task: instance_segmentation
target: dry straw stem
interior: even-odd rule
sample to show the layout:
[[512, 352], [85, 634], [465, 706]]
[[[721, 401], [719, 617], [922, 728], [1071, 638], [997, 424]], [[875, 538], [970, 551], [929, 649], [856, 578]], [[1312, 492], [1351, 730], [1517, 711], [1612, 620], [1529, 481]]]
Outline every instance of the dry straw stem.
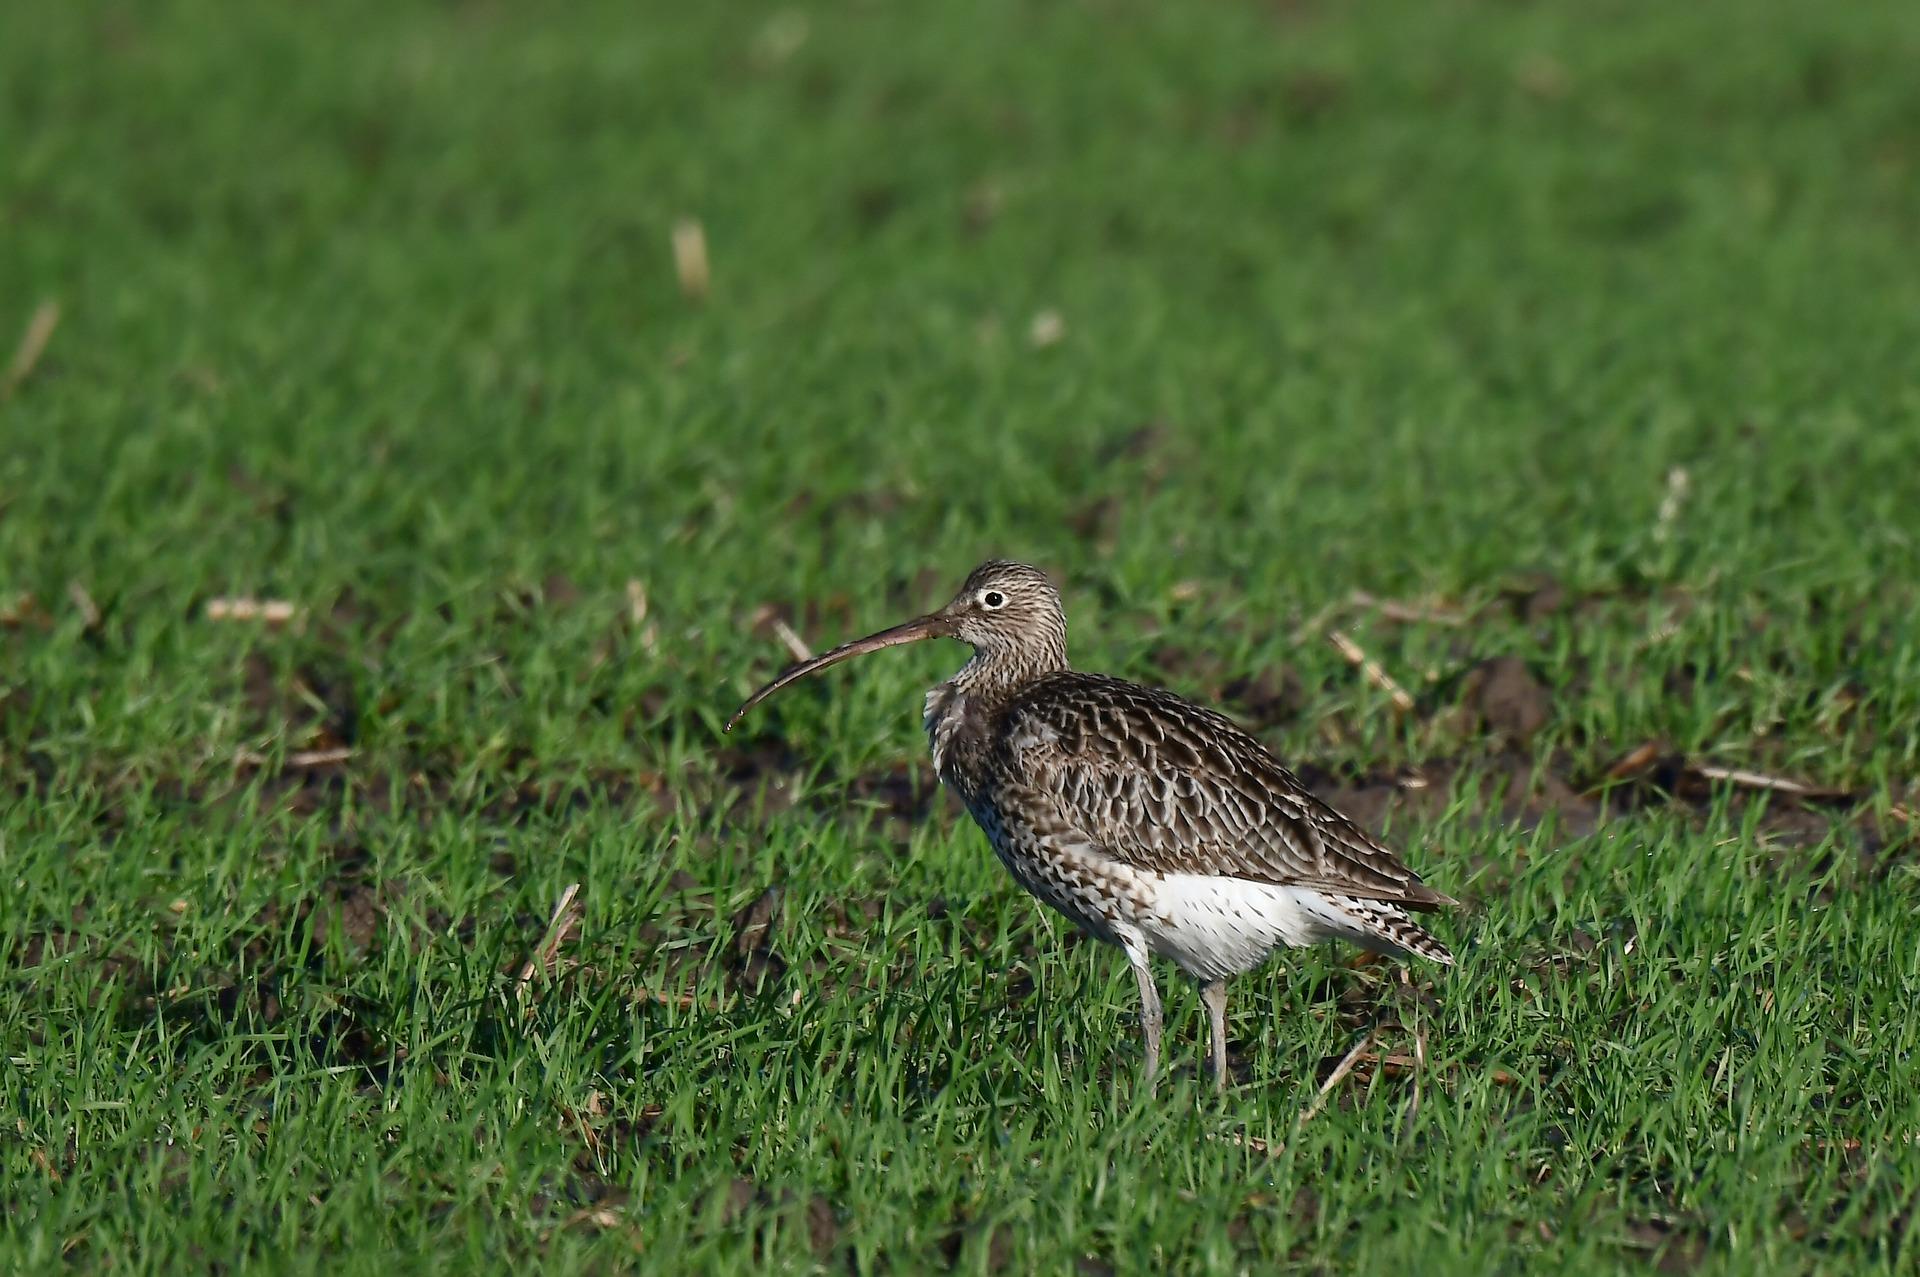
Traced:
[[536, 972], [550, 970], [557, 958], [560, 949], [583, 915], [583, 909], [575, 902], [580, 890], [580, 884], [575, 882], [567, 885], [561, 893], [552, 912], [541, 942], [523, 965], [518, 976], [517, 987], [524, 996]]
[[626, 584], [626, 594], [629, 606], [629, 622], [633, 630], [637, 632], [642, 648], [650, 654], [656, 653], [658, 646], [658, 627], [648, 621], [650, 610], [650, 599], [644, 583], [638, 579], [629, 579]]
[[1263, 1156], [1272, 1156], [1285, 1151], [1285, 1143], [1270, 1141], [1263, 1138], [1239, 1133], [1227, 1133], [1223, 1135], [1209, 1135], [1209, 1139], [1215, 1139], [1250, 1151]]
[[0, 402], [10, 399], [31, 374], [43, 355], [60, 320], [62, 311], [59, 303], [50, 300], [41, 302], [32, 315], [10, 362], [5, 375], [0, 381]]
[[1353, 590], [1348, 599], [1354, 607], [1374, 610], [1382, 619], [1405, 624], [1433, 624], [1454, 627], [1464, 625], [1468, 619], [1467, 614], [1459, 609], [1444, 605], [1427, 605], [1377, 597], [1363, 590]]
[[1666, 489], [1656, 517], [1653, 538], [1657, 543], [1667, 541], [1683, 508], [1690, 489], [1690, 474], [1685, 468], [1676, 466], [1669, 470], [1666, 479]]
[[1411, 713], [1415, 707], [1415, 702], [1405, 689], [1347, 635], [1339, 630], [1329, 630], [1328, 639], [1349, 662], [1359, 667], [1370, 682], [1388, 694], [1399, 713]]
[[1841, 788], [1814, 785], [1792, 779], [1744, 769], [1724, 767], [1712, 764], [1694, 763], [1690, 769], [1703, 778], [1730, 783], [1738, 786], [1813, 798], [1833, 798], [1846, 796], [1850, 791]]
[[1066, 337], [1066, 323], [1058, 310], [1046, 309], [1035, 314], [1031, 319], [1028, 330], [1028, 340], [1030, 345], [1037, 349], [1043, 349], [1057, 344]]
[[102, 620], [102, 614], [97, 604], [83, 584], [76, 579], [68, 583], [68, 597], [82, 617], [85, 628], [89, 630], [98, 629]]
[[1374, 1041], [1376, 1031], [1369, 1029], [1354, 1045], [1336, 1066], [1320, 1088], [1314, 1099], [1301, 1113], [1296, 1126], [1303, 1126], [1320, 1112], [1330, 1094], [1349, 1074]]
[[295, 603], [284, 600], [243, 597], [217, 597], [208, 601], [205, 607], [205, 618], [210, 621], [258, 621], [275, 625], [289, 623], [299, 614]]
[[[334, 747], [322, 749], [294, 751], [285, 756], [284, 765], [291, 768], [310, 768], [344, 763], [352, 757], [352, 749], [345, 747]], [[242, 749], [236, 752], [235, 760], [238, 765], [256, 767], [268, 765], [271, 761], [271, 756], [249, 749]]]
[[771, 626], [775, 634], [786, 648], [796, 662], [803, 662], [811, 659], [813, 654], [805, 642], [782, 617], [776, 615], [771, 618]]
[[707, 243], [703, 225], [694, 218], [682, 218], [675, 223], [672, 233], [672, 248], [677, 277], [683, 296], [692, 301], [702, 301], [709, 295], [711, 279]]
[[[1438, 602], [1410, 602], [1376, 596], [1367, 591], [1355, 589], [1346, 598], [1330, 601], [1293, 632], [1292, 641], [1297, 644], [1322, 631], [1335, 616], [1355, 610], [1367, 610], [1387, 621], [1402, 624], [1430, 624], [1454, 627], [1465, 625], [1471, 618], [1469, 612], [1455, 605]], [[1333, 640], [1344, 652], [1350, 640], [1343, 634]]]

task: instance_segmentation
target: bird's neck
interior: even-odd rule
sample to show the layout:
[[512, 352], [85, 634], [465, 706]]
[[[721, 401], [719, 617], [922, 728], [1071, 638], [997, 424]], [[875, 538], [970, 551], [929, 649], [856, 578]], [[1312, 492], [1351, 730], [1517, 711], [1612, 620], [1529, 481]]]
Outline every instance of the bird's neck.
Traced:
[[1039, 677], [1068, 668], [1064, 640], [1048, 639], [1012, 647], [994, 648], [976, 648], [972, 657], [947, 684], [969, 699], [985, 702], [996, 702], [1004, 699]]
[[1024, 687], [1042, 676], [1068, 668], [1063, 643], [1054, 646], [1004, 650], [980, 649], [953, 678], [933, 689], [927, 696], [924, 719], [937, 775], [970, 803], [983, 782], [992, 725], [1001, 707]]

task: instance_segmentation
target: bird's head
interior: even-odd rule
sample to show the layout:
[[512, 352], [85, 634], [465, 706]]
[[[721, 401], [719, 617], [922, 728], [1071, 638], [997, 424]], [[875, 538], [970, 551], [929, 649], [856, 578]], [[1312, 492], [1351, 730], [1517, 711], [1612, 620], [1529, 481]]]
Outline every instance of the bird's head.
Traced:
[[923, 639], [942, 637], [956, 639], [975, 648], [976, 661], [1024, 675], [1065, 666], [1065, 619], [1060, 594], [1045, 574], [1027, 564], [993, 559], [975, 568], [952, 599], [938, 610], [856, 640], [792, 666], [751, 696], [727, 723], [729, 730], [755, 705], [779, 689], [807, 675], [862, 654]]
[[975, 568], [949, 603], [932, 616], [947, 625], [949, 635], [990, 656], [1020, 652], [1028, 649], [1065, 650], [1065, 619], [1060, 594], [1045, 574], [1026, 564], [994, 559]]

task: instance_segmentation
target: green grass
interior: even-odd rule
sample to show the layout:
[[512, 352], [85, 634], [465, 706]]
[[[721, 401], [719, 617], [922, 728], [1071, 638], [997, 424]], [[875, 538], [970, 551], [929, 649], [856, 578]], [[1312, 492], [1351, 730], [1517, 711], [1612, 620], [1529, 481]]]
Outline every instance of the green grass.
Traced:
[[[0, 408], [0, 1267], [104, 1269], [445, 1270], [1272, 1271], [1914, 1271], [1920, 1170], [1920, 872], [1910, 815], [1920, 801], [1920, 518], [1920, 30], [1907, 3], [1263, 4], [991, 1], [975, 5], [225, 4], [0, 5], [0, 358], [43, 300], [61, 307], [51, 342]], [[1474, 905], [1436, 924], [1462, 960], [1412, 982], [1315, 950], [1237, 982], [1231, 1027], [1242, 1086], [1218, 1101], [1198, 1082], [1198, 1001], [1167, 971], [1173, 1073], [1143, 1105], [1131, 977], [1019, 893], [928, 774], [917, 696], [958, 662], [956, 649], [891, 652], [786, 694], [725, 739], [719, 721], [785, 654], [755, 612], [773, 604], [817, 647], [927, 607], [989, 553], [1037, 560], [1065, 582], [1077, 661], [1224, 704], [1373, 815], [1431, 881]], [[1589, 800], [1617, 759], [1650, 740], [1670, 757], [1765, 770], [1848, 792], [1814, 806], [1701, 782], [1671, 765]], [[1475, 667], [1516, 656], [1544, 689], [1546, 723], [1512, 742], [1483, 723]], [[514, 980], [565, 883], [582, 883], [585, 922], [526, 996]], [[783, 891], [766, 984], [741, 980], [732, 918], [770, 886]], [[1327, 1068], [1369, 1024], [1419, 1072], [1358, 1070], [1300, 1127]], [[677, 218], [705, 225], [713, 295], [683, 299], [668, 244]], [[1341, 626], [1417, 697], [1404, 717], [1324, 640]], [[303, 618], [284, 628], [206, 620], [213, 596], [290, 599]], [[1404, 623], [1348, 601], [1354, 589], [1467, 618]], [[288, 755], [338, 745], [348, 761], [301, 769]], [[1291, 690], [1264, 713], [1243, 679]]]

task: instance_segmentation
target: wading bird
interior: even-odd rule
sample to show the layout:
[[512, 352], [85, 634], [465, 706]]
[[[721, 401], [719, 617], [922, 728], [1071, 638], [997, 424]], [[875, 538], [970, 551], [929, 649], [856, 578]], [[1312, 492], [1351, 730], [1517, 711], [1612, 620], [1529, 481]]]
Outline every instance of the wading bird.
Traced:
[[925, 697], [924, 721], [938, 778], [956, 792], [1018, 884], [1097, 938], [1123, 950], [1138, 980], [1145, 1045], [1144, 1074], [1150, 1085], [1161, 1054], [1162, 1011], [1149, 957], [1169, 958], [1198, 983], [1210, 1020], [1212, 1078], [1223, 1088], [1226, 1080], [1226, 980], [1260, 964], [1278, 949], [1340, 938], [1380, 953], [1452, 964], [1450, 951], [1409, 915], [1456, 903], [1423, 883], [1395, 854], [1314, 795], [1261, 744], [1222, 715], [1165, 691], [1069, 668], [1061, 597], [1044, 574], [1025, 564], [994, 560], [977, 567], [945, 607], [793, 665], [751, 696], [727, 724], [729, 731], [756, 703], [802, 677], [858, 655], [922, 639], [952, 638], [972, 646], [972, 659]]

